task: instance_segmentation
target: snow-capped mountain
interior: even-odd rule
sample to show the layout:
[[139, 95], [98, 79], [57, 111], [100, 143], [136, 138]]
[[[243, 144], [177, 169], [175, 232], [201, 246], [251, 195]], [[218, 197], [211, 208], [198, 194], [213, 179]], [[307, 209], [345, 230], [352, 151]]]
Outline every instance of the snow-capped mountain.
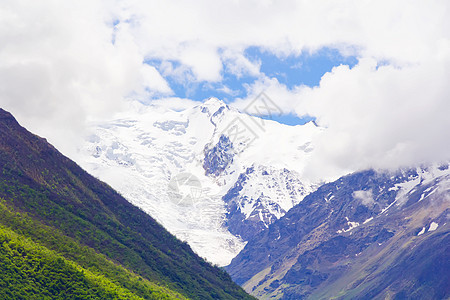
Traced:
[[250, 238], [246, 246], [226, 269], [235, 281], [240, 284], [249, 292], [261, 299], [447, 299], [450, 294], [449, 288], [450, 202], [450, 168], [448, 163], [402, 170], [394, 172], [368, 170], [351, 174], [321, 186], [264, 231]]
[[182, 111], [176, 111], [157, 105], [137, 107], [134, 111], [113, 120], [92, 125], [92, 133], [81, 148], [77, 162], [93, 174], [111, 185], [131, 202], [147, 212], [178, 237], [188, 242], [198, 254], [219, 265], [227, 265], [243, 248], [247, 239], [264, 229], [282, 216], [318, 186], [302, 176], [303, 168], [314, 149], [314, 138], [323, 130], [311, 122], [301, 126], [288, 126], [269, 120], [265, 120], [242, 113], [217, 99], [212, 98], [203, 103]]
[[294, 171], [286, 169], [276, 169], [259, 165], [247, 168], [245, 172], [240, 174], [239, 178], [234, 185], [223, 198], [228, 208], [227, 215], [227, 225], [230, 232], [247, 240], [266, 228], [275, 221], [280, 218], [290, 209], [297, 204], [307, 195], [315, 189], [315, 185], [308, 184], [306, 185], [299, 179], [300, 175]]

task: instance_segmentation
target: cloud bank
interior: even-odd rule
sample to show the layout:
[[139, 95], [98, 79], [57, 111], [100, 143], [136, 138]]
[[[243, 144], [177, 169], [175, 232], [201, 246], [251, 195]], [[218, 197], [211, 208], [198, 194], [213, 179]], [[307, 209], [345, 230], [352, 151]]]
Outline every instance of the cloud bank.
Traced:
[[[129, 101], [138, 100], [145, 103], [162, 98], [176, 99], [167, 77], [174, 78], [181, 83], [192, 82], [220, 83], [227, 71], [239, 77], [248, 74], [258, 77], [256, 81], [246, 85], [248, 96], [234, 101], [235, 106], [243, 106], [263, 89], [287, 113], [315, 116], [319, 124], [329, 129], [316, 142], [316, 155], [309, 169], [312, 177], [318, 173], [336, 176], [344, 172], [369, 167], [393, 167], [428, 161], [449, 159], [450, 139], [449, 133], [450, 89], [448, 84], [450, 60], [450, 5], [447, 0], [377, 1], [232, 1], [103, 1], [97, 0], [61, 1], [4, 0], [0, 5], [0, 106], [12, 112], [30, 129], [46, 137], [66, 154], [73, 154], [88, 120], [108, 117], [127, 108]], [[360, 62], [352, 68], [342, 65], [324, 75], [318, 87], [297, 86], [289, 88], [261, 72], [259, 61], [249, 61], [244, 52], [249, 47], [258, 47], [282, 57], [308, 52], [312, 53], [325, 47], [339, 50], [342, 55], [356, 56]], [[158, 69], [150, 62], [159, 61]], [[179, 99], [174, 102], [181, 107]]]

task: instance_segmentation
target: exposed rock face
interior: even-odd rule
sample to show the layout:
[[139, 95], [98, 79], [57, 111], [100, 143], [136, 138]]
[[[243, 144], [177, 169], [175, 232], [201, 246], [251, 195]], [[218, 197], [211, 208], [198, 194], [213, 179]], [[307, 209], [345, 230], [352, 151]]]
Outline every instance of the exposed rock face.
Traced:
[[412, 169], [391, 174], [372, 171], [359, 172], [322, 186], [289, 211], [286, 215], [250, 240], [244, 249], [227, 268], [236, 282], [244, 286], [246, 290], [261, 298], [300, 299], [306, 298], [317, 299], [342, 298], [367, 299], [378, 298], [383, 299], [389, 295], [398, 299], [410, 298], [417, 299], [443, 299], [450, 295], [450, 276], [448, 272], [450, 265], [449, 239], [450, 209], [450, 175], [447, 164], [436, 168]]
[[233, 146], [229, 138], [225, 135], [221, 135], [217, 144], [210, 149], [206, 148], [204, 149], [205, 155], [203, 165], [206, 175], [210, 175], [219, 176], [229, 165], [233, 163], [233, 157], [234, 155], [233, 150]]
[[252, 166], [243, 173], [240, 174], [236, 182], [223, 198], [227, 206], [227, 226], [232, 234], [241, 236], [245, 240], [250, 239], [258, 233], [266, 229], [274, 222], [281, 217], [292, 207], [298, 203], [309, 193], [316, 187], [314, 186], [305, 184], [299, 179], [299, 175], [296, 172], [285, 169], [278, 169], [261, 166]]

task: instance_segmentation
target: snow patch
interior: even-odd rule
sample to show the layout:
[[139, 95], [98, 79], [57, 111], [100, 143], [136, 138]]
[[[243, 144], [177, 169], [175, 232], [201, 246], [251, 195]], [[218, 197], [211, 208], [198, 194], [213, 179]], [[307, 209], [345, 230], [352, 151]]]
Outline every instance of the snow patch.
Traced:
[[429, 227], [428, 232], [433, 231], [435, 231], [438, 227], [439, 226], [438, 223], [432, 222]]
[[371, 217], [367, 219], [362, 223], [365, 224], [371, 221], [372, 219], [373, 221], [373, 217]]
[[347, 226], [348, 224], [349, 228], [345, 229], [344, 228], [340, 230], [337, 231], [338, 235], [339, 234], [351, 231], [352, 230], [360, 225], [361, 224], [357, 222], [353, 222], [349, 221], [348, 217], [345, 217], [348, 222], [347, 221]]

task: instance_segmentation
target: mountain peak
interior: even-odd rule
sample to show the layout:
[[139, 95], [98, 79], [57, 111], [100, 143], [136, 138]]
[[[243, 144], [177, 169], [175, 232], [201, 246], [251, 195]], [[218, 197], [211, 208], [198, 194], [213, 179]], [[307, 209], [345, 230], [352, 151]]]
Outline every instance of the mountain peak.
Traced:
[[204, 101], [203, 105], [208, 106], [213, 106], [217, 105], [221, 106], [226, 105], [224, 101], [219, 99], [215, 97], [210, 97]]
[[211, 115], [220, 110], [229, 109], [228, 105], [223, 101], [219, 99], [214, 97], [209, 97], [201, 106], [202, 113], [203, 112], [208, 113], [212, 114]]

